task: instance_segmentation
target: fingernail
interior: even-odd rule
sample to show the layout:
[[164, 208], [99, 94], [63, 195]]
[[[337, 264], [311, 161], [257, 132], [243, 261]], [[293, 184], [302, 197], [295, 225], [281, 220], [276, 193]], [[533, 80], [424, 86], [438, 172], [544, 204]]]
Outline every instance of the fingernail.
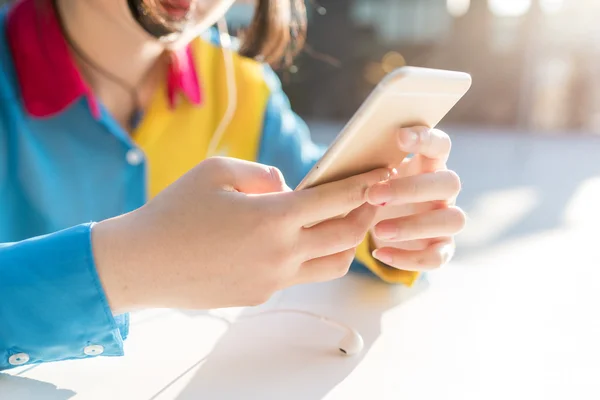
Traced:
[[444, 264], [448, 263], [453, 258], [455, 250], [455, 246], [450, 244], [447, 244], [440, 248], [440, 253]]
[[374, 258], [375, 258], [385, 264], [391, 265], [393, 261], [391, 255], [381, 250], [374, 250], [372, 254]]
[[394, 239], [397, 237], [398, 233], [396, 228], [392, 225], [379, 224], [381, 225], [376, 225], [374, 229], [374, 235], [378, 238], [382, 240], [387, 240]]
[[419, 139], [419, 133], [406, 129], [400, 129], [399, 132], [398, 137], [400, 144], [404, 149], [409, 150], [413, 148], [418, 143]]
[[381, 183], [373, 186], [368, 190], [367, 195], [368, 202], [373, 205], [379, 205], [383, 206], [391, 201], [393, 196], [392, 190], [389, 183]]
[[391, 168], [387, 170], [384, 176], [382, 176], [381, 180], [378, 182], [380, 183], [384, 183], [395, 177], [398, 173], [396, 168]]

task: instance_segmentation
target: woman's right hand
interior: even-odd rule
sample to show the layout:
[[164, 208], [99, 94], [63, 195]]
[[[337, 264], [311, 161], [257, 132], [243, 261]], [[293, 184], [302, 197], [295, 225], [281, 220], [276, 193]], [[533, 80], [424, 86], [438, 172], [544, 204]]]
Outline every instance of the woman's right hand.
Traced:
[[[345, 275], [354, 257], [355, 251], [372, 224], [376, 207], [366, 204], [366, 192], [369, 187], [390, 178], [391, 171], [382, 169], [314, 188], [295, 192], [288, 189], [280, 172], [276, 168], [229, 158], [213, 158], [204, 161], [141, 208], [131, 213], [96, 224], [92, 231], [93, 250], [97, 268], [113, 312], [119, 313], [145, 307], [206, 309], [260, 304], [268, 300], [274, 292], [295, 284], [326, 281]], [[348, 213], [346, 217], [327, 221], [308, 228], [311, 224]]]

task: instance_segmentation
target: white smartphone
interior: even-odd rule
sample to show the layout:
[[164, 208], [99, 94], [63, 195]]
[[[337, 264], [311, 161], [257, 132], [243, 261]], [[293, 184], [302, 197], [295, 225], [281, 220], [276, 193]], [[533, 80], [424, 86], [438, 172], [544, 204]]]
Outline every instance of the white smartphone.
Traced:
[[468, 73], [413, 67], [402, 67], [388, 74], [377, 86], [319, 160], [296, 188], [300, 190], [343, 179], [375, 169], [399, 165], [408, 154], [399, 151], [395, 133], [400, 127], [423, 126], [434, 128], [465, 94], [471, 86], [471, 77]]

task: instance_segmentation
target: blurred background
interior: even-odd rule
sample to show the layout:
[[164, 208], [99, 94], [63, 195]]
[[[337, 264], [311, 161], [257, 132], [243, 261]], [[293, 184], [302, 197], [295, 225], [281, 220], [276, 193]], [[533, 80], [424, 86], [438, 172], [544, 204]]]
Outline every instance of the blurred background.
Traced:
[[[446, 119], [446, 123], [466, 125], [483, 125], [489, 128], [580, 134], [600, 134], [600, 26], [597, 21], [600, 16], [600, 2], [592, 0], [308, 0], [309, 24], [308, 48], [286, 76], [287, 91], [299, 113], [309, 119], [346, 121], [351, 116], [371, 90], [388, 71], [405, 64], [466, 71], [474, 76], [474, 84], [469, 93]], [[232, 10], [229, 17], [230, 25], [235, 30], [247, 24], [252, 12], [252, 5], [246, 1]]]
[[[458, 202], [468, 213], [470, 219], [467, 229], [459, 237], [458, 258], [476, 259], [485, 251], [518, 243], [520, 239], [541, 239], [550, 235], [594, 235], [600, 216], [600, 112], [600, 0], [317, 0], [306, 2], [309, 14], [308, 45], [293, 66], [280, 73], [294, 109], [308, 122], [316, 142], [329, 143], [385, 74], [395, 68], [407, 65], [467, 71], [474, 79], [470, 91], [440, 124], [453, 138], [453, 153], [449, 164], [462, 178], [463, 192]], [[228, 19], [233, 31], [248, 24], [252, 11], [252, 1], [245, 1], [231, 9]]]

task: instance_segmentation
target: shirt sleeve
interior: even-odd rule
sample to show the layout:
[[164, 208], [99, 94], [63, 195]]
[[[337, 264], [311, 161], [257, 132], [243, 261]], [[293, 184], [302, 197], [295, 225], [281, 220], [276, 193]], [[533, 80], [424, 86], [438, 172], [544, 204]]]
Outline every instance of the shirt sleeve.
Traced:
[[[265, 78], [271, 92], [266, 108], [258, 160], [261, 163], [274, 166], [281, 170], [289, 187], [296, 187], [324, 152], [326, 148], [318, 145], [313, 142], [307, 125], [299, 116], [292, 111], [290, 103], [281, 86], [280, 80], [270, 68], [265, 67]], [[385, 282], [410, 286], [418, 280], [419, 273], [411, 271], [400, 270], [381, 263], [372, 256], [371, 245], [371, 239], [368, 234], [364, 242], [359, 246], [353, 268], [355, 270], [369, 271]]]
[[123, 340], [127, 337], [129, 321], [128, 315], [113, 316], [95, 268], [91, 242], [92, 223], [81, 225], [51, 234], [13, 243], [0, 243], [0, 370], [22, 365], [99, 356], [123, 356]]

